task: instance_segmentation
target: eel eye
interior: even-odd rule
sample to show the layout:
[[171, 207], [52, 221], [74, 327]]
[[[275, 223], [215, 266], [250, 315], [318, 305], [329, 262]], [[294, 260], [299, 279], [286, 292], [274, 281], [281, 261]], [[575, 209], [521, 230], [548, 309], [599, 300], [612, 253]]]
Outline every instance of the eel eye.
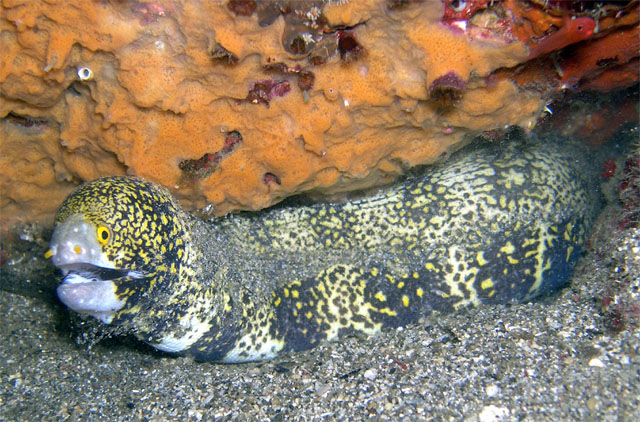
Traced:
[[107, 244], [110, 238], [110, 231], [108, 227], [104, 226], [99, 226], [97, 229], [97, 238], [99, 243], [103, 245]]

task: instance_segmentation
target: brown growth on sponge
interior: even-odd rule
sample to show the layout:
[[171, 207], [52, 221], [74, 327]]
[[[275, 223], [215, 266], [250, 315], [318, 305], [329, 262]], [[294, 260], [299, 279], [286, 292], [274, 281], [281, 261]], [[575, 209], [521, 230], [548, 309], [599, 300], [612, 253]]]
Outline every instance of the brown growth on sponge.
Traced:
[[442, 107], [449, 107], [455, 105], [462, 97], [463, 90], [466, 88], [466, 82], [458, 75], [453, 70], [439, 77], [432, 82], [429, 88], [429, 92], [432, 99], [438, 103]]
[[303, 91], [307, 91], [313, 88], [315, 76], [311, 71], [303, 69], [298, 65], [291, 67], [282, 62], [278, 62], [276, 63], [269, 63], [264, 66], [265, 71], [273, 71], [282, 74], [290, 74], [298, 76], [298, 84], [299, 88]]
[[284, 97], [290, 90], [290, 85], [288, 81], [284, 80], [276, 81], [278, 80], [260, 80], [253, 83], [246, 99], [254, 104], [264, 104], [268, 106], [273, 97]]
[[336, 37], [330, 36], [326, 36], [319, 40], [316, 44], [314, 49], [311, 53], [308, 60], [310, 64], [315, 66], [320, 65], [326, 63], [329, 59], [337, 54], [338, 48], [338, 43]]
[[228, 9], [238, 16], [251, 16], [254, 12], [256, 10], [257, 4], [255, 0], [230, 0], [227, 4]]
[[269, 26], [281, 15], [285, 15], [291, 12], [288, 5], [283, 5], [279, 3], [275, 2], [266, 2], [261, 4], [257, 11], [258, 20], [261, 27], [265, 27]]
[[226, 135], [223, 147], [218, 151], [214, 153], [206, 153], [199, 159], [184, 160], [179, 163], [179, 167], [185, 176], [192, 178], [205, 178], [215, 171], [218, 167], [222, 159], [228, 155], [244, 140], [239, 132], [235, 130], [230, 132]]
[[303, 37], [301, 36], [296, 36], [288, 46], [288, 50], [293, 53], [298, 55], [302, 55], [306, 53], [307, 48], [307, 44]]
[[338, 45], [338, 49], [340, 56], [343, 61], [348, 62], [355, 61], [363, 55], [365, 51], [364, 49], [358, 42], [353, 31], [345, 30], [337, 30]]
[[138, 16], [140, 20], [140, 22], [146, 25], [156, 22], [158, 18], [163, 17], [167, 14], [167, 10], [161, 5], [154, 2], [145, 3], [143, 2], [133, 1], [131, 8], [132, 13]]
[[235, 148], [237, 144], [241, 143], [243, 140], [242, 136], [239, 131], [235, 130], [229, 132], [225, 137], [225, 142], [223, 147], [222, 152], [227, 153], [231, 152]]
[[262, 67], [267, 71], [272, 71], [277, 72], [283, 74], [298, 74], [301, 70], [301, 66], [297, 65], [293, 67], [290, 67], [286, 64], [282, 62], [275, 62], [271, 63], [268, 59], [268, 63]]
[[268, 172], [264, 174], [263, 178], [263, 182], [267, 185], [274, 183], [278, 184], [276, 185], [281, 185], [281, 181], [279, 177], [271, 172]]
[[223, 63], [229, 65], [233, 65], [237, 64], [239, 60], [237, 56], [229, 51], [220, 44], [216, 43], [211, 52], [210, 55], [213, 61], [220, 63]]
[[183, 171], [185, 175], [194, 178], [203, 178], [209, 175], [217, 168], [220, 158], [216, 153], [205, 153], [201, 158], [196, 160], [192, 159], [188, 160], [184, 160], [179, 163], [179, 168]]
[[314, 84], [315, 76], [312, 71], [304, 70], [299, 73], [298, 85], [301, 90], [306, 91], [310, 90], [312, 89]]
[[404, 8], [402, 7], [408, 6], [413, 3], [420, 3], [424, 0], [387, 0], [387, 6], [390, 10]]
[[6, 117], [7, 120], [12, 123], [18, 125], [23, 128], [31, 130], [31, 129], [38, 130], [49, 124], [49, 122], [45, 119], [39, 119], [21, 115], [13, 112], [10, 112]]
[[285, 23], [285, 27], [281, 38], [281, 42], [284, 50], [291, 54], [298, 56], [304, 56], [314, 49], [315, 44], [323, 37], [324, 20], [321, 16], [321, 12], [320, 8], [307, 5], [301, 9], [295, 9], [288, 13], [289, 8], [283, 12]]

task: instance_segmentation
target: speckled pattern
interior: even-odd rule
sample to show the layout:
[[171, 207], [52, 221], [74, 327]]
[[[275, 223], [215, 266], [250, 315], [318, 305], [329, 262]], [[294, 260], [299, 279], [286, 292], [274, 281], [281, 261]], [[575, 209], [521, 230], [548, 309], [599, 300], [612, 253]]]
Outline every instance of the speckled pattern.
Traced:
[[363, 199], [307, 206], [285, 207], [205, 223], [186, 214], [164, 189], [136, 178], [104, 178], [83, 186], [63, 204], [56, 222], [61, 223], [69, 216], [80, 212], [98, 227], [105, 224], [114, 234], [104, 249], [117, 268], [142, 272], [143, 278], [114, 280], [117, 295], [127, 302], [112, 321], [154, 347], [170, 344], [203, 360], [238, 362], [273, 358], [279, 351], [303, 350], [350, 332], [377, 333], [381, 328], [403, 326], [435, 311], [446, 312], [483, 303], [506, 303], [527, 300], [563, 284], [572, 270], [599, 207], [598, 195], [574, 147], [519, 141], [506, 144], [486, 145], [456, 155], [445, 163]]

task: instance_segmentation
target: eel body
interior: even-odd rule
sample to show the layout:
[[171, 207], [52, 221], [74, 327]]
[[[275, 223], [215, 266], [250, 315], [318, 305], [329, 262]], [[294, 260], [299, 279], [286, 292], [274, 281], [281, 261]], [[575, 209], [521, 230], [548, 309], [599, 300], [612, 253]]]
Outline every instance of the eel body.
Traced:
[[118, 326], [154, 347], [167, 352], [190, 354], [203, 361], [240, 362], [273, 358], [278, 352], [303, 350], [348, 333], [361, 332], [372, 334], [383, 328], [408, 324], [431, 312], [447, 312], [476, 305], [525, 301], [564, 284], [578, 258], [601, 203], [594, 176], [576, 150], [549, 143], [519, 141], [465, 150], [446, 161], [365, 198], [343, 202], [293, 206], [279, 206], [257, 213], [245, 213], [208, 221], [192, 216], [163, 188], [142, 179], [127, 177], [102, 178], [83, 185], [65, 200], [58, 211], [49, 256], [65, 275], [57, 293], [62, 302], [73, 310]]

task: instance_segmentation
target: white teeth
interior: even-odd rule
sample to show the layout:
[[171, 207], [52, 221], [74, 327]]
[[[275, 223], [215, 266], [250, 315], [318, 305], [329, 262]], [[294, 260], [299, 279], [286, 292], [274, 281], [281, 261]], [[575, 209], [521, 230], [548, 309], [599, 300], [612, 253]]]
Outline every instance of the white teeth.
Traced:
[[62, 270], [65, 274], [65, 276], [63, 280], [63, 283], [76, 284], [83, 283], [87, 283], [93, 281], [86, 278], [80, 275], [75, 273], [70, 273], [70, 275], [68, 270]]

